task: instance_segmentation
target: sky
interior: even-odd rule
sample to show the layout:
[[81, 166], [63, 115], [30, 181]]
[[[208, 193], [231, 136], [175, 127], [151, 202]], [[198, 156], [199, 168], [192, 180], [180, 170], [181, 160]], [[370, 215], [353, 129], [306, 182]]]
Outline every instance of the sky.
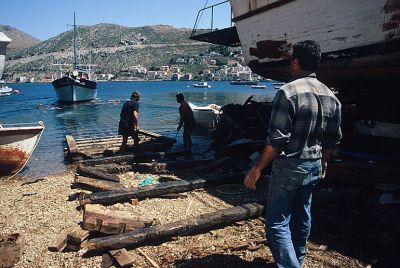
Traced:
[[[1, 13], [0, 20], [0, 24], [14, 27], [30, 35], [43, 41], [55, 36], [70, 29], [66, 24], [73, 24], [73, 13], [76, 12], [76, 21], [77, 25], [94, 25], [100, 23], [113, 23], [130, 27], [135, 27], [160, 24], [169, 25], [179, 28], [193, 28], [199, 10], [206, 6], [210, 6], [224, 1], [222, 0], [0, 0], [0, 7]], [[231, 26], [231, 20], [230, 7], [229, 2], [213, 8], [214, 10], [213, 28], [225, 28]], [[211, 8], [204, 12], [198, 25], [202, 28], [211, 28]]]

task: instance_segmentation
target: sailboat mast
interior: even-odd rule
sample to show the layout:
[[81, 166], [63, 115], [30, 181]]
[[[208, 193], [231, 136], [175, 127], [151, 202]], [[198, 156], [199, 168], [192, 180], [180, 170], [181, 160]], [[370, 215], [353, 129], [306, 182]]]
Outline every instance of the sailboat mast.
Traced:
[[78, 68], [77, 67], [77, 60], [76, 43], [76, 26], [75, 15], [75, 11], [74, 13], [74, 23], [73, 27], [74, 25], [73, 38], [73, 55], [74, 69]]

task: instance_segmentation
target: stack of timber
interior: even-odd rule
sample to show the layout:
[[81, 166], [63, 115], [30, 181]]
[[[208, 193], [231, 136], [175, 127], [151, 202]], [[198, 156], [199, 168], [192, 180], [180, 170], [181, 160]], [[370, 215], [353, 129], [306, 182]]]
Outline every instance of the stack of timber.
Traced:
[[[66, 136], [67, 146], [65, 152], [68, 158], [74, 161], [85, 159], [99, 158], [105, 155], [115, 155], [118, 151], [122, 143], [122, 136], [113, 136], [97, 138], [76, 139], [69, 135]], [[172, 146], [177, 140], [155, 133], [143, 130], [139, 130], [139, 146], [138, 150], [142, 152], [152, 152], [166, 150]], [[130, 137], [128, 140], [128, 151], [133, 150], [133, 142]]]
[[[188, 180], [180, 179], [158, 184], [126, 188], [120, 181], [118, 175], [101, 172], [98, 166], [103, 165], [116, 164], [111, 160], [115, 160], [120, 164], [134, 161], [134, 155], [126, 155], [97, 159], [83, 160], [79, 163], [75, 182], [76, 186], [92, 186], [93, 193], [80, 193], [79, 200], [83, 213], [82, 222], [78, 225], [65, 229], [48, 249], [54, 251], [77, 251], [84, 248], [89, 250], [94, 254], [101, 253], [103, 257], [102, 267], [109, 267], [113, 265], [117, 267], [131, 267], [133, 261], [125, 247], [136, 248], [149, 243], [172, 240], [175, 236], [184, 236], [207, 232], [213, 229], [220, 228], [247, 219], [261, 216], [265, 206], [255, 203], [249, 203], [231, 207], [189, 218], [180, 219], [164, 224], [158, 224], [152, 219], [147, 219], [127, 210], [122, 211], [108, 205], [119, 203], [128, 202], [137, 206], [141, 200], [151, 198], [184, 198], [186, 192], [201, 188], [209, 188], [243, 181], [244, 175], [240, 173], [229, 175], [218, 175]], [[226, 157], [212, 162], [208, 160], [201, 163], [192, 161], [199, 171], [209, 171], [231, 159]], [[169, 161], [177, 166], [173, 167], [180, 169], [188, 165], [178, 165], [178, 161]]]
[[[399, 150], [400, 146], [399, 125], [395, 123], [387, 124], [372, 120], [361, 120], [362, 116], [351, 103], [343, 102], [342, 128], [343, 136], [341, 144], [329, 166], [326, 182], [332, 183], [359, 184], [379, 184], [383, 183], [400, 184], [400, 165]], [[252, 101], [252, 95], [243, 105], [231, 104], [222, 107], [223, 112], [218, 125], [214, 134], [213, 148], [218, 156], [229, 156], [235, 161], [248, 162], [242, 166], [247, 167], [249, 162], [253, 161], [252, 156], [262, 152], [267, 139], [267, 127], [270, 120], [272, 104]], [[270, 172], [270, 168], [265, 171]]]
[[[250, 96], [243, 105], [237, 104], [229, 104], [220, 108], [223, 112], [218, 125], [214, 133], [214, 140], [211, 147], [215, 150], [217, 155], [226, 155], [246, 157], [256, 150], [261, 151], [265, 144], [265, 141], [267, 137], [267, 128], [270, 118], [272, 103], [268, 102], [257, 102], [252, 100], [252, 96]], [[239, 140], [249, 141], [236, 146], [227, 146], [230, 144]], [[258, 141], [255, 144], [254, 141]]]

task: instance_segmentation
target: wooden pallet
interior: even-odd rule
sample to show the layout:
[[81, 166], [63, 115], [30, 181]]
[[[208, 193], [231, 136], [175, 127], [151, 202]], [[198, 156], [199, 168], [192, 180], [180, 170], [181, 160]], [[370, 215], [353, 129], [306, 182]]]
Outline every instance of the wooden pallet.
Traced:
[[[73, 161], [76, 161], [84, 159], [90, 159], [103, 157], [105, 151], [109, 154], [113, 155], [117, 153], [122, 143], [122, 136], [111, 136], [96, 138], [75, 139], [70, 135], [66, 135], [67, 147], [65, 150], [66, 156]], [[141, 130], [139, 132], [139, 150], [141, 151], [148, 152], [163, 151], [171, 147], [177, 140], [148, 131]], [[129, 137], [128, 142], [127, 151], [133, 150], [133, 140]]]

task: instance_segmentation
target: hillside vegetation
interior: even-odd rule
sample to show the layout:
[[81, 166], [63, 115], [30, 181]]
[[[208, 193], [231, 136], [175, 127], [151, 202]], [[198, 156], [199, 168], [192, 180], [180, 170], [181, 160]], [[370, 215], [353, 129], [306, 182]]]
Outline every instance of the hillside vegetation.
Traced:
[[[180, 57], [191, 57], [198, 59], [197, 64], [181, 66], [188, 71], [198, 71], [202, 69], [201, 62], [198, 56], [208, 52], [210, 44], [193, 41], [189, 39], [191, 29], [185, 28], [175, 28], [171, 26], [163, 25], [136, 27], [127, 27], [115, 24], [102, 24], [91, 26], [80, 26], [77, 32], [78, 62], [85, 64], [91, 63], [96, 64], [98, 73], [112, 73], [116, 74], [127, 71], [135, 65], [142, 65], [146, 67], [155, 67], [163, 65], [170, 65], [172, 59]], [[37, 80], [42, 80], [47, 75], [58, 72], [55, 63], [72, 63], [72, 55], [73, 28], [63, 33], [42, 42], [21, 49], [14, 53], [8, 53], [4, 74], [4, 78], [12, 80], [19, 76], [33, 77]]]

